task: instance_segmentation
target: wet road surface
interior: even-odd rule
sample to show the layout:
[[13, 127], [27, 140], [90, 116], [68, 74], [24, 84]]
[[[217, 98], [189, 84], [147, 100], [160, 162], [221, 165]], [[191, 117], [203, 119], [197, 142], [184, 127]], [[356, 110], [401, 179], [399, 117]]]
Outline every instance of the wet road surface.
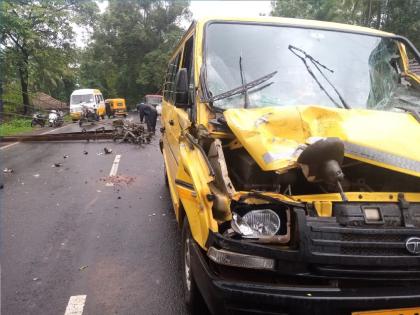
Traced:
[[[83, 314], [187, 314], [182, 298], [180, 264], [180, 233], [171, 206], [170, 197], [163, 180], [163, 163], [158, 144], [159, 134], [151, 144], [140, 148], [134, 145], [109, 142], [94, 142], [20, 143], [1, 150], [1, 166], [14, 169], [14, 173], [3, 175], [4, 189], [0, 190], [2, 228], [1, 233], [2, 249], [2, 314], [44, 314], [64, 314], [71, 296], [85, 296]], [[121, 155], [116, 173], [122, 178], [111, 187], [107, 178], [117, 155]], [[81, 130], [75, 123], [53, 132], [68, 132]], [[113, 154], [102, 154], [104, 147], [112, 148]], [[61, 167], [51, 167], [55, 163], [62, 163]]]

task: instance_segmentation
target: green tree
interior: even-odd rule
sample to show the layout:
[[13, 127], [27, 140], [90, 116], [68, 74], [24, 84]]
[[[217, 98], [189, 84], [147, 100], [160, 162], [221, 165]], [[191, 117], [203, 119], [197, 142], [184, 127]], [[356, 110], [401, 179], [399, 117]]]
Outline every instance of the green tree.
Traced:
[[2, 52], [7, 64], [4, 77], [6, 84], [12, 82], [17, 78], [20, 90], [23, 104], [23, 110], [26, 115], [30, 102], [30, 86], [47, 91], [59, 97], [64, 97], [62, 90], [71, 85], [75, 75], [69, 65], [75, 62], [74, 55], [73, 28], [71, 23], [90, 23], [98, 9], [96, 3], [86, 0], [25, 0], [19, 1], [3, 0], [1, 4], [1, 24], [0, 28]]
[[327, 21], [331, 21], [364, 26], [383, 30], [399, 34], [408, 37], [418, 47], [420, 47], [420, 0], [305, 0], [277, 0], [272, 2], [272, 15], [277, 16], [312, 19]]
[[99, 87], [106, 97], [125, 97], [130, 105], [137, 102], [143, 94], [159, 92], [162, 86], [167, 61], [172, 49], [184, 31], [178, 25], [181, 18], [189, 18], [188, 6], [190, 1], [111, 0], [105, 12], [101, 15], [97, 24], [94, 28], [91, 44], [84, 50], [80, 68], [81, 84], [85, 87]]

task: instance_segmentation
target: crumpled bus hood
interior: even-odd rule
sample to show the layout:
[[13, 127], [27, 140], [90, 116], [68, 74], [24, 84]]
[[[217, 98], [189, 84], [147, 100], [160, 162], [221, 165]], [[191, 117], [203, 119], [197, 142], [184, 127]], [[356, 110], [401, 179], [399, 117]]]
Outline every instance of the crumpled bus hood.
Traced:
[[324, 107], [315, 106], [279, 107], [267, 107], [256, 109], [228, 109], [224, 113], [227, 123], [234, 134], [251, 156], [264, 171], [275, 171], [282, 172], [298, 166], [296, 160], [305, 145], [314, 141], [318, 137], [339, 137], [345, 144], [345, 155], [351, 158], [404, 173], [420, 177], [420, 123], [408, 113], [379, 111], [360, 109], [354, 109], [350, 110]]

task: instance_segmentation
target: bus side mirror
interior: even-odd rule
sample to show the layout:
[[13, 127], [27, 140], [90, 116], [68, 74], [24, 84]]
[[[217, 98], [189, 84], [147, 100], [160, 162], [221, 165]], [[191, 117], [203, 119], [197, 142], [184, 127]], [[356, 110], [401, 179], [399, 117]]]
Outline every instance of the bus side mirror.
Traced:
[[177, 73], [175, 80], [175, 106], [181, 108], [187, 108], [191, 106], [188, 103], [188, 73], [186, 68], [180, 68]]

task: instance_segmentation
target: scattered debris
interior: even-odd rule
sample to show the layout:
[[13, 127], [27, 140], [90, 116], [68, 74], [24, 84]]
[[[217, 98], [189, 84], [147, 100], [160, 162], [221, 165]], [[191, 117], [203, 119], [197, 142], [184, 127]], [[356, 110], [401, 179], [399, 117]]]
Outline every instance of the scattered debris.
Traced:
[[98, 193], [101, 193], [101, 190], [97, 190]]
[[69, 157], [69, 155], [64, 155], [63, 158], [65, 159]]
[[[129, 176], [117, 175], [115, 176], [109, 176], [101, 178], [100, 181], [104, 181], [104, 182], [113, 184], [114, 185], [121, 185], [123, 184], [128, 185], [132, 184], [135, 180], [135, 177]], [[117, 192], [119, 191], [118, 189]]]
[[13, 169], [9, 168], [4, 168], [3, 171], [3, 173], [12, 173], [15, 171]]
[[85, 155], [88, 155], [88, 152], [87, 151], [83, 151], [84, 156]]
[[82, 271], [86, 269], [87, 267], [88, 269], [88, 265], [83, 265], [85, 266], [81, 266], [79, 269], [79, 271]]
[[110, 149], [106, 147], [104, 149], [105, 154], [111, 154], [112, 153], [112, 149]]
[[62, 163], [55, 163], [51, 166], [54, 167], [61, 167], [62, 165]]
[[39, 279], [38, 277], [35, 277], [31, 280], [36, 281], [40, 280]]
[[102, 152], [100, 152], [96, 154], [99, 156], [105, 154]]
[[38, 178], [40, 175], [41, 174], [33, 174], [33, 177]]
[[113, 123], [114, 130], [113, 133], [113, 140], [115, 141], [132, 143], [137, 144], [141, 144], [150, 143], [152, 138], [152, 133], [146, 131], [143, 125], [136, 123], [131, 122], [127, 120], [114, 120]]
[[121, 199], [121, 195], [120, 197], [119, 195], [117, 199]]

